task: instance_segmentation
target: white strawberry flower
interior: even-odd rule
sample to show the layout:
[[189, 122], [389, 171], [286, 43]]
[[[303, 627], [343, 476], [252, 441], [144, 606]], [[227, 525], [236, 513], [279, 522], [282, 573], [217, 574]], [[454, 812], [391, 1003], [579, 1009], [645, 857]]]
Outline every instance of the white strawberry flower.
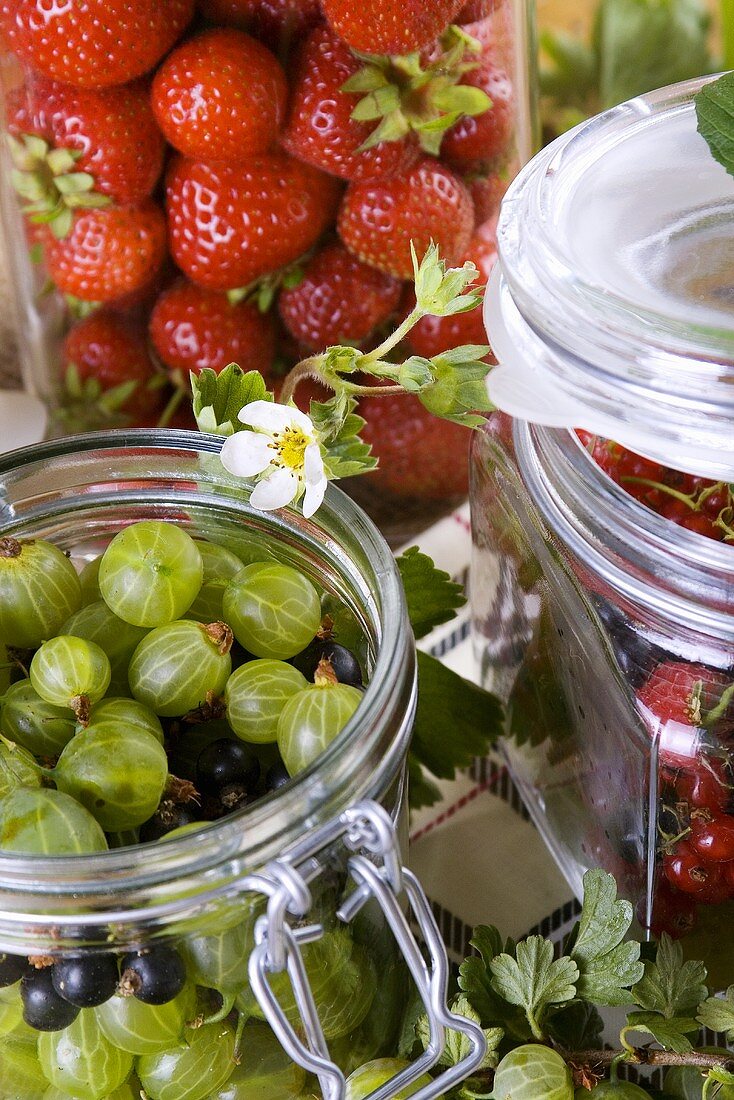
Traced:
[[254, 508], [266, 511], [281, 508], [303, 496], [303, 514], [307, 518], [313, 515], [322, 503], [327, 483], [317, 432], [311, 419], [295, 407], [257, 399], [240, 409], [238, 419], [251, 430], [237, 432], [224, 441], [220, 459], [228, 472], [241, 477], [257, 477], [257, 483], [251, 494], [251, 502]]

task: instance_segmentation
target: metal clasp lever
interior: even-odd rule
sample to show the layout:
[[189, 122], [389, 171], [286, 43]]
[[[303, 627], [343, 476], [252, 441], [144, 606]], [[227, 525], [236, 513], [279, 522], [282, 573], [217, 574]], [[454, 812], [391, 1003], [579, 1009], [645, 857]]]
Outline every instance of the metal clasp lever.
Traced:
[[[387, 812], [375, 802], [363, 801], [343, 813], [340, 817], [310, 834], [262, 872], [256, 888], [269, 895], [267, 914], [258, 919], [255, 930], [256, 945], [248, 963], [251, 988], [265, 1016], [289, 1057], [319, 1078], [324, 1100], [344, 1100], [346, 1088], [345, 1076], [330, 1058], [299, 945], [319, 939], [324, 930], [318, 925], [291, 928], [285, 915], [305, 919], [312, 903], [308, 882], [320, 872], [316, 854], [340, 839], [351, 853], [346, 864], [354, 886], [342, 902], [336, 916], [346, 924], [351, 922], [366, 902], [374, 898], [380, 907], [402, 953], [427, 1013], [430, 1041], [423, 1055], [369, 1095], [368, 1100], [389, 1100], [437, 1064], [446, 1046], [446, 1029], [462, 1032], [470, 1042], [469, 1054], [412, 1095], [413, 1100], [433, 1100], [478, 1070], [486, 1052], [486, 1039], [477, 1024], [451, 1012], [447, 1005], [449, 966], [447, 955], [427, 898], [417, 878], [401, 865], [394, 826]], [[301, 1038], [288, 1020], [269, 983], [269, 975], [287, 970], [305, 1038]], [[400, 903], [405, 894], [429, 957], [425, 959]]]

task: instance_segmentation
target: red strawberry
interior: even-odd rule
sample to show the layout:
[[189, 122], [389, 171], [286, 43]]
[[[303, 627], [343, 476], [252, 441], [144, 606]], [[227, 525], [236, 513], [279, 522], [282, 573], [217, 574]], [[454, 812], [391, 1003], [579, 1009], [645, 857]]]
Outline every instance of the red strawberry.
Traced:
[[277, 53], [284, 49], [292, 42], [299, 41], [307, 31], [319, 21], [321, 16], [319, 0], [199, 0], [199, 8], [203, 15], [213, 23], [236, 27], [251, 33]]
[[207, 31], [180, 44], [160, 67], [154, 78], [152, 100], [156, 118], [167, 140], [185, 155], [194, 158], [240, 162], [254, 154], [265, 152], [275, 140], [283, 118], [288, 89], [284, 72], [272, 53], [254, 38], [238, 30], [222, 28]]
[[152, 342], [162, 362], [172, 370], [198, 373], [206, 367], [218, 372], [230, 362], [236, 362], [245, 370], [259, 370], [266, 374], [271, 367], [275, 349], [275, 328], [273, 316], [260, 312], [254, 304], [246, 301], [231, 305], [226, 295], [203, 289], [180, 280], [160, 296], [151, 314], [149, 331]]
[[502, 200], [510, 183], [497, 171], [488, 174], [466, 178], [465, 182], [474, 201], [476, 225], [479, 227], [491, 220], [496, 220]]
[[471, 432], [465, 427], [437, 418], [427, 411], [415, 396], [401, 395], [361, 399], [358, 412], [367, 420], [361, 434], [363, 440], [371, 444], [375, 455], [380, 459], [377, 471], [364, 475], [378, 491], [402, 497], [416, 497], [428, 500], [460, 499], [468, 493], [469, 446]]
[[314, 245], [333, 217], [339, 194], [339, 186], [335, 180], [281, 153], [271, 153], [252, 158], [242, 167], [204, 163], [177, 158], [172, 163], [167, 182], [167, 205], [172, 254], [180, 268], [197, 284], [213, 289], [225, 290], [247, 286], [253, 281], [293, 262]]
[[459, 170], [474, 169], [480, 166], [490, 168], [496, 159], [506, 153], [513, 134], [515, 109], [513, 85], [507, 73], [496, 65], [489, 50], [485, 49], [480, 66], [465, 75], [460, 83], [479, 89], [487, 94], [492, 102], [491, 108], [476, 116], [463, 116], [444, 136], [441, 148], [442, 158]]
[[468, 189], [458, 176], [434, 159], [425, 157], [407, 174], [377, 183], [352, 183], [348, 188], [339, 211], [338, 231], [346, 246], [363, 261], [400, 278], [411, 279], [413, 272], [410, 251], [411, 239], [420, 260], [432, 241], [437, 244], [442, 258], [450, 265], [456, 262], [468, 247], [474, 224], [474, 207]]
[[161, 211], [151, 200], [135, 206], [109, 207], [79, 212], [75, 217], [70, 233], [59, 241], [48, 231], [45, 246], [45, 259], [50, 277], [60, 290], [84, 301], [109, 302], [146, 286], [165, 258], [166, 233], [165, 220]]
[[71, 371], [79, 383], [96, 382], [100, 393], [104, 394], [126, 383], [136, 383], [132, 394], [116, 406], [116, 410], [136, 419], [150, 413], [152, 405], [162, 407], [159, 391], [151, 390], [148, 385], [155, 377], [155, 371], [148, 350], [144, 327], [136, 325], [105, 309], [100, 308], [70, 330], [63, 343], [64, 373], [68, 381]]
[[331, 26], [353, 49], [372, 54], [403, 54], [418, 50], [434, 41], [454, 18], [462, 6], [463, 0], [365, 0], [321, 0], [323, 12]]
[[501, 0], [468, 0], [461, 9], [453, 21], [457, 24], [461, 26], [481, 20], [491, 15], [501, 3]]
[[339, 243], [326, 245], [309, 263], [302, 280], [297, 286], [282, 291], [279, 300], [280, 314], [290, 333], [310, 352], [317, 352], [331, 345], [342, 343], [358, 344], [366, 338], [396, 310], [401, 295], [402, 285], [398, 280], [361, 262]]
[[24, 61], [54, 79], [80, 87], [99, 88], [126, 83], [150, 70], [176, 41], [190, 20], [193, 12], [194, 0], [84, 0], [66, 0], [52, 4], [45, 0], [0, 0], [0, 23], [10, 46]]
[[94, 178], [94, 190], [121, 204], [139, 203], [150, 195], [161, 172], [165, 146], [152, 112], [147, 84], [140, 80], [112, 89], [96, 90], [77, 88], [36, 75], [8, 97], [8, 130], [15, 135], [30, 133], [42, 137], [54, 148], [64, 148], [80, 153], [70, 171], [90, 173]]
[[292, 155], [335, 175], [352, 180], [369, 180], [391, 176], [408, 169], [418, 160], [419, 152], [416, 144], [409, 140], [382, 142], [370, 149], [358, 153], [359, 148], [375, 128], [375, 122], [353, 121], [351, 114], [361, 95], [342, 92], [342, 85], [363, 66], [343, 42], [327, 27], [317, 27], [311, 33], [300, 51], [291, 85], [291, 97], [288, 120], [281, 141]]

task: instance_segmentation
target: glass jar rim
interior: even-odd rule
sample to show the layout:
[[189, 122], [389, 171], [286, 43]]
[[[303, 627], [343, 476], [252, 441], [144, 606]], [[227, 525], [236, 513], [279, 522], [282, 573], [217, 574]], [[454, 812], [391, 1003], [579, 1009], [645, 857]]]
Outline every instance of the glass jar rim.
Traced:
[[[345, 493], [330, 484], [320, 511], [309, 522], [293, 507], [273, 513], [256, 512], [263, 524], [323, 547], [323, 553], [337, 554], [345, 571], [350, 550], [336, 544], [332, 530], [342, 531], [370, 567], [369, 577], [363, 578], [374, 600], [375, 663], [360, 706], [340, 734], [316, 761], [273, 795], [181, 838], [85, 855], [41, 857], [7, 853], [0, 856], [0, 893], [7, 899], [18, 894], [18, 904], [29, 897], [97, 897], [104, 906], [105, 919], [123, 922], [137, 919], [125, 905], [126, 890], [163, 887], [162, 895], [139, 915], [150, 924], [183, 915], [233, 890], [238, 875], [273, 858], [305, 831], [353, 801], [387, 788], [399, 773], [407, 751], [415, 702], [415, 652], [400, 576], [395, 559], [379, 531]], [[219, 454], [222, 438], [190, 431], [143, 429], [67, 437], [0, 455], [0, 529], [23, 527], [4, 489], [25, 471], [50, 471], [49, 493], [53, 484], [53, 463], [67, 458], [82, 472], [97, 453], [119, 461], [126, 454], [171, 456], [171, 462]], [[253, 483], [231, 477], [218, 462], [216, 471], [198, 466], [196, 475], [216, 489], [228, 485], [245, 500]], [[98, 907], [94, 913], [55, 913], [55, 924], [93, 925], [101, 920]], [[49, 913], [17, 912], [13, 903], [12, 921], [48, 925]], [[10, 913], [0, 899], [0, 935]], [[46, 509], [51, 498], [42, 494], [38, 508]], [[400, 719], [390, 727], [385, 720], [398, 713]], [[100, 471], [100, 480], [109, 483], [112, 475]], [[197, 880], [193, 895], [185, 892]], [[182, 469], [186, 481], [193, 471]]]
[[675, 525], [675, 539], [670, 539], [672, 523], [637, 500], [605, 474], [573, 431], [517, 421], [513, 422], [513, 435], [518, 466], [525, 485], [546, 526], [582, 566], [633, 606], [646, 612], [651, 622], [663, 623], [679, 633], [682, 625], [696, 635], [712, 638], [717, 645], [734, 642], [734, 546]]
[[[713, 157], [696, 127], [695, 94], [714, 77], [703, 77], [641, 96], [592, 118], [556, 140], [531, 161], [512, 184], [504, 200], [498, 228], [498, 264], [485, 307], [486, 324], [500, 365], [489, 374], [490, 394], [496, 405], [512, 415], [550, 425], [583, 428], [615, 439], [642, 454], [677, 467], [717, 479], [734, 477], [734, 317], [716, 280], [724, 272], [709, 271], [706, 295], [698, 282], [682, 280], [683, 257], [707, 254], [706, 242], [733, 238], [715, 230], [721, 221], [734, 219], [734, 182]], [[668, 169], [674, 156], [682, 162], [677, 178]], [[686, 185], [695, 170], [696, 189]]]

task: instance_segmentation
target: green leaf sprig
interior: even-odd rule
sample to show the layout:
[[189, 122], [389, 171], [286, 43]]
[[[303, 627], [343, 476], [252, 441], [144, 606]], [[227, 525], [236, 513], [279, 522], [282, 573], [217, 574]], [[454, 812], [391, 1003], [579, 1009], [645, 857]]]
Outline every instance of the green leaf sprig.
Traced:
[[[701, 1025], [723, 1033], [728, 1041], [734, 1040], [734, 985], [722, 997], [709, 997], [703, 962], [684, 959], [682, 947], [664, 934], [658, 944], [646, 944], [646, 962], [640, 960], [641, 944], [627, 937], [633, 915], [630, 903], [618, 898], [614, 878], [598, 869], [584, 875], [584, 899], [580, 920], [557, 958], [551, 941], [534, 935], [516, 943], [502, 938], [494, 926], [477, 926], [471, 944], [476, 953], [462, 961], [458, 982], [460, 993], [452, 1008], [481, 1026], [488, 1041], [488, 1058], [476, 1074], [449, 1094], [450, 1100], [477, 1100], [493, 1096], [494, 1071], [508, 1054], [535, 1042], [564, 1060], [569, 1070], [568, 1100], [573, 1100], [573, 1087], [591, 1089], [609, 1073], [613, 1083], [620, 1064], [674, 1067], [676, 1075], [689, 1066], [691, 1086], [682, 1091], [681, 1078], [665, 1079], [662, 1093], [671, 1097], [715, 1097], [722, 1086], [734, 1085], [734, 1054], [726, 1049], [695, 1050], [696, 1033]], [[401, 1055], [416, 1057], [426, 1048], [428, 1037], [426, 1021], [410, 1006], [401, 1038]], [[598, 1006], [623, 1005], [629, 1006], [618, 1049], [604, 1044]], [[454, 1065], [463, 1052], [460, 1035], [451, 1032], [441, 1065]], [[517, 1092], [529, 1100], [544, 1100], [543, 1080], [530, 1078]], [[647, 1035], [648, 1043], [638, 1047], [629, 1040], [633, 1032]]]
[[[491, 407], [485, 383], [490, 367], [484, 360], [490, 350], [487, 345], [464, 345], [428, 359], [414, 355], [400, 361], [399, 348], [411, 329], [425, 316], [448, 317], [477, 308], [482, 301], [482, 288], [476, 284], [480, 274], [472, 262], [449, 270], [432, 243], [420, 263], [411, 244], [414, 270], [416, 304], [406, 318], [374, 349], [365, 352], [348, 345], [333, 346], [298, 363], [284, 380], [278, 402], [290, 405], [299, 384], [306, 379], [315, 379], [332, 391], [334, 396], [323, 402], [311, 401], [309, 413], [320, 445], [325, 474], [329, 480], [355, 476], [374, 469], [376, 461], [359, 435], [365, 422], [356, 411], [358, 398], [413, 394], [434, 416], [473, 428], [482, 426]], [[190, 377], [195, 417], [200, 430], [228, 437], [248, 427], [238, 419], [241, 409], [256, 401], [275, 400], [258, 371], [243, 372], [236, 364], [231, 364], [218, 374], [208, 368]], [[368, 385], [364, 376], [369, 376], [374, 382]]]

